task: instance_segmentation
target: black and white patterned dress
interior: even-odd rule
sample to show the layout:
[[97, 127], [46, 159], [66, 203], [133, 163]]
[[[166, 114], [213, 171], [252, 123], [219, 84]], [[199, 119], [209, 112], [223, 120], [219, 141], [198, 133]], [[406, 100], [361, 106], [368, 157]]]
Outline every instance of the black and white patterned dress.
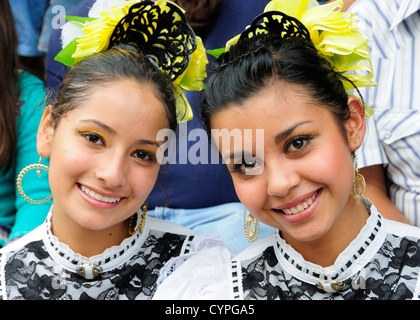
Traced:
[[420, 288], [419, 276], [420, 270], [420, 228], [388, 220], [382, 217], [374, 206], [365, 198], [364, 203], [370, 213], [366, 223], [357, 236], [339, 255], [332, 266], [323, 267], [307, 261], [284, 240], [278, 232], [251, 245], [235, 257], [231, 258], [227, 249], [221, 246], [197, 253], [162, 282], [154, 298], [163, 299], [195, 299], [296, 300], [367, 300], [371, 299], [386, 300], [418, 299]]
[[[7, 300], [40, 300], [44, 299], [53, 300], [73, 300], [88, 299], [109, 300], [126, 299], [130, 300], [139, 299], [151, 299], [155, 293], [160, 270], [169, 259], [188, 253], [195, 233], [183, 227], [156, 219], [147, 217], [143, 232], [137, 233], [123, 241], [119, 246], [115, 246], [105, 250], [102, 254], [87, 258], [73, 252], [68, 246], [60, 242], [51, 232], [50, 213], [45, 222], [27, 235], [0, 250], [0, 299]], [[102, 271], [99, 275], [93, 276], [93, 267]], [[80, 276], [76, 271], [81, 268], [85, 271], [85, 276]]]
[[370, 202], [364, 200], [365, 204], [371, 213], [367, 222], [358, 235], [338, 257], [333, 265], [324, 268], [304, 260], [302, 256], [284, 241], [278, 233], [246, 250], [232, 261], [233, 272], [237, 272], [238, 277], [242, 275], [241, 279], [234, 279], [234, 298], [244, 299], [318, 300], [322, 299], [337, 300], [367, 300], [371, 299], [388, 300], [419, 299], [420, 245], [420, 229], [412, 226], [384, 219]]

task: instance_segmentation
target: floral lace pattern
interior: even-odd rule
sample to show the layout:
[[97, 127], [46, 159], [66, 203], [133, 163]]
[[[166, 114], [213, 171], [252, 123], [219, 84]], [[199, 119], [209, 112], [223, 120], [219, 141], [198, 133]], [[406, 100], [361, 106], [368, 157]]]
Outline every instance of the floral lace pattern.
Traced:
[[11, 253], [5, 266], [4, 281], [2, 285], [6, 292], [2, 292], [10, 299], [16, 300], [21, 299], [39, 300], [46, 299], [74, 300], [83, 299], [111, 300], [124, 299], [151, 299], [156, 289], [156, 284], [160, 270], [169, 259], [182, 253], [182, 249], [187, 236], [160, 231], [151, 230], [138, 252], [116, 268], [105, 272], [92, 280], [87, 280], [70, 271], [66, 270], [54, 261], [49, 254], [42, 240], [30, 242], [21, 249]]
[[331, 293], [326, 293], [313, 284], [300, 280], [287, 272], [280, 266], [273, 246], [268, 247], [265, 251], [254, 259], [242, 262], [242, 282], [245, 299], [275, 299], [290, 300], [303, 299], [307, 300], [332, 299], [368, 299], [397, 300], [417, 298], [414, 294], [418, 280], [420, 267], [420, 239], [408, 237], [400, 237], [388, 234], [379, 250], [366, 265], [350, 278], [344, 280], [344, 286], [339, 292]]

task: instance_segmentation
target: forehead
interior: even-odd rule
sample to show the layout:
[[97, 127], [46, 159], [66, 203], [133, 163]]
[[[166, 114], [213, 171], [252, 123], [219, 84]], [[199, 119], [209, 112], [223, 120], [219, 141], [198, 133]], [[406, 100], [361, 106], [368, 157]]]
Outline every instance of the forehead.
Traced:
[[303, 87], [294, 85], [286, 85], [280, 81], [271, 85], [249, 98], [243, 101], [239, 104], [231, 104], [222, 110], [217, 112], [211, 119], [211, 128], [231, 127], [242, 128], [266, 128], [270, 123], [275, 122], [276, 126], [280, 127], [294, 120], [305, 118], [305, 119], [314, 117], [319, 118], [319, 115], [323, 114], [326, 109], [308, 94], [307, 95]]
[[133, 128], [131, 129], [146, 127], [168, 127], [168, 122], [164, 105], [156, 95], [154, 89], [150, 85], [140, 83], [134, 80], [120, 80], [105, 84], [100, 87], [96, 86], [85, 99], [73, 109], [67, 113], [65, 117], [68, 121], [73, 122], [81, 121], [83, 119], [96, 119], [104, 122], [111, 126]]

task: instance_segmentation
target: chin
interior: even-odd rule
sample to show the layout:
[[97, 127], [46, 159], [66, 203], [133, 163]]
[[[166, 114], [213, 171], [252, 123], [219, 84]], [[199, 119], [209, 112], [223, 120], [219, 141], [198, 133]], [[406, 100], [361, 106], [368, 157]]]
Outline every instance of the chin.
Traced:
[[299, 230], [285, 230], [285, 233], [287, 233], [289, 237], [293, 238], [295, 241], [304, 242], [309, 242], [316, 241], [322, 238], [330, 229], [331, 228], [325, 228], [327, 227], [322, 228], [319, 226], [307, 226], [309, 227], [302, 228]]

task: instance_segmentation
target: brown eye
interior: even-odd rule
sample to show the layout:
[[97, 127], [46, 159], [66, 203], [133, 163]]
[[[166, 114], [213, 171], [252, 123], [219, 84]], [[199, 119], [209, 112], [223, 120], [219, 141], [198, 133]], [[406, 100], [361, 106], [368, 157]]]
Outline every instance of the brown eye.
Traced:
[[303, 139], [299, 139], [294, 141], [293, 140], [292, 147], [296, 149], [301, 149], [304, 145], [305, 143]]
[[83, 133], [82, 136], [89, 142], [96, 145], [104, 145], [104, 141], [103, 141], [102, 137], [97, 134], [93, 133]]
[[155, 155], [152, 153], [148, 151], [142, 150], [137, 150], [133, 153], [133, 157], [134, 156], [142, 160], [153, 162], [157, 160]]
[[309, 136], [298, 136], [291, 139], [285, 144], [285, 151], [287, 154], [297, 152], [305, 148], [307, 145], [314, 137], [313, 135]]
[[243, 157], [241, 163], [237, 163], [232, 167], [231, 171], [232, 173], [236, 173], [242, 175], [254, 175], [259, 174], [262, 170], [263, 166], [262, 162], [260, 162], [254, 158], [247, 158]]

